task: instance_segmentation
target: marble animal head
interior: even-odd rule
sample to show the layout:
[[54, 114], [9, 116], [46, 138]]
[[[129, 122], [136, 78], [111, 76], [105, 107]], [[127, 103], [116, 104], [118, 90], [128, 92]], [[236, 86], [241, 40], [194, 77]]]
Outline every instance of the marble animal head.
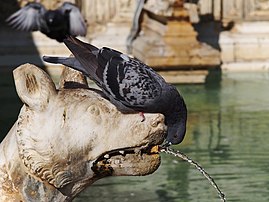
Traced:
[[[8, 175], [10, 179], [14, 179], [19, 175], [15, 165], [7, 168], [6, 164], [19, 164], [21, 176], [19, 180], [10, 183], [15, 183], [16, 191], [23, 194], [22, 200], [34, 200], [37, 195], [31, 196], [31, 192], [36, 194], [39, 190], [28, 184], [34, 183], [42, 187], [49, 187], [56, 190], [50, 193], [59, 193], [64, 200], [71, 200], [80, 192], [95, 181], [106, 176], [139, 175], [146, 175], [155, 171], [161, 162], [157, 146], [163, 142], [166, 128], [164, 124], [164, 116], [160, 114], [145, 114], [145, 121], [141, 122], [142, 117], [137, 114], [123, 114], [117, 110], [115, 106], [103, 97], [101, 92], [89, 88], [83, 76], [77, 72], [66, 68], [62, 76], [59, 89], [56, 88], [52, 80], [42, 69], [30, 64], [25, 64], [14, 70], [14, 76], [17, 93], [24, 104], [19, 114], [18, 119], [6, 138], [16, 140], [16, 144], [4, 139], [0, 146], [0, 153], [13, 148], [18, 152], [18, 162], [14, 162], [6, 156], [0, 154], [0, 179], [5, 184], [5, 179], [2, 175]], [[5, 193], [2, 185], [2, 193], [0, 185], [0, 194]], [[52, 199], [47, 192], [45, 197]], [[23, 186], [31, 187], [25, 191]]]

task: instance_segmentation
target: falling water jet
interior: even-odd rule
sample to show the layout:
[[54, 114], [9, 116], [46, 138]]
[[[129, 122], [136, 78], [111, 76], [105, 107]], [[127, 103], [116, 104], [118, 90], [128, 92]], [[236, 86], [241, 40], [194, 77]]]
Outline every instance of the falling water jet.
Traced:
[[217, 191], [220, 198], [223, 202], [226, 202], [225, 196], [223, 192], [219, 189], [218, 185], [217, 185], [212, 177], [197, 163], [181, 152], [179, 151], [175, 151], [172, 149], [168, 147], [163, 147], [159, 150], [164, 153], [173, 155], [182, 159], [186, 161], [197, 168], [204, 176], [206, 178], [207, 178], [210, 183], [216, 190]]

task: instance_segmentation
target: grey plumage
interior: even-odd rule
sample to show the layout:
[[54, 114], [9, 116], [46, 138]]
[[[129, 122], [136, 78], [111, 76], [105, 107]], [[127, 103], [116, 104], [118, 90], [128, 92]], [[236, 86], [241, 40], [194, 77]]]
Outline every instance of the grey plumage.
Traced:
[[82, 16], [78, 8], [73, 4], [68, 2], [64, 2], [62, 6], [55, 10], [47, 10], [42, 4], [38, 3], [29, 3], [24, 7], [19, 10], [6, 19], [7, 24], [11, 26], [12, 28], [23, 31], [39, 31], [51, 38], [56, 40], [62, 42], [64, 38], [68, 35], [76, 36], [80, 35], [81, 36], [85, 36], [87, 31], [85, 21]]
[[165, 115], [165, 120], [168, 127], [167, 142], [174, 144], [178, 144], [183, 140], [186, 131], [187, 111], [185, 103], [183, 99], [177, 90], [173, 85], [166, 83], [164, 79], [151, 68], [141, 62], [122, 53], [112, 49], [104, 47], [100, 49], [90, 44], [85, 43], [73, 37], [69, 37], [64, 40], [65, 45], [70, 49], [74, 56], [74, 58], [53, 57], [43, 56], [44, 61], [54, 63], [60, 63], [82, 72], [91, 79], [94, 80], [111, 102], [120, 110], [125, 113], [137, 111], [141, 112], [156, 113], [161, 113]]

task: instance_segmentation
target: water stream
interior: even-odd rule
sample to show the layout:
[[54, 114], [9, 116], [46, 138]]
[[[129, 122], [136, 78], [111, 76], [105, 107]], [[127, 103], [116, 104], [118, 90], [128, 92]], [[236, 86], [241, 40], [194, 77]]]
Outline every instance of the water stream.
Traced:
[[[269, 73], [265, 73], [226, 73], [222, 75], [212, 74], [205, 85], [182, 85], [178, 86], [186, 101], [189, 110], [187, 134], [182, 144], [173, 147], [174, 150], [179, 150], [200, 164], [211, 176], [225, 194], [227, 201], [246, 202], [269, 202], [269, 97]], [[156, 172], [149, 176], [137, 177], [111, 177], [102, 179], [94, 184], [79, 195], [75, 202], [116, 202], [120, 201], [137, 202], [202, 202], [221, 201], [215, 189], [210, 185], [205, 177], [198, 172], [196, 168], [182, 160], [171, 155], [161, 154], [162, 164]], [[13, 81], [10, 72], [0, 71], [0, 135], [2, 139], [8, 130], [15, 121], [21, 105], [13, 86]]]
[[190, 165], [195, 166], [195, 167], [209, 182], [216, 190], [222, 202], [226, 202], [225, 194], [222, 192], [212, 177], [206, 172], [202, 166], [198, 163], [194, 161], [183, 153], [179, 151], [175, 151], [169, 147], [163, 147], [165, 148], [161, 148], [160, 151], [161, 152], [171, 155], [172, 155], [181, 159], [189, 163]]

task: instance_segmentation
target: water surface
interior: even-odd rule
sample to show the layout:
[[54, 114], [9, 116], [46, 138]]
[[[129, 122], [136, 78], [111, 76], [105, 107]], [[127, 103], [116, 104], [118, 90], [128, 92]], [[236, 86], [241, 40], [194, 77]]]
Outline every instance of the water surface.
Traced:
[[[186, 101], [189, 111], [188, 131], [185, 139], [181, 145], [173, 146], [201, 164], [204, 168], [214, 179], [226, 196], [228, 201], [245, 202], [269, 202], [269, 144], [269, 73], [224, 73], [220, 78], [218, 74], [212, 74], [205, 85], [178, 85]], [[120, 201], [137, 202], [178, 202], [197, 201], [201, 202], [220, 201], [215, 190], [197, 170], [184, 161], [162, 153], [162, 163], [159, 169], [152, 175], [141, 177], [113, 177], [101, 179], [86, 190], [77, 198], [74, 202], [116, 202]], [[3, 137], [16, 119], [21, 104], [14, 89], [11, 72], [0, 70], [0, 136]]]

